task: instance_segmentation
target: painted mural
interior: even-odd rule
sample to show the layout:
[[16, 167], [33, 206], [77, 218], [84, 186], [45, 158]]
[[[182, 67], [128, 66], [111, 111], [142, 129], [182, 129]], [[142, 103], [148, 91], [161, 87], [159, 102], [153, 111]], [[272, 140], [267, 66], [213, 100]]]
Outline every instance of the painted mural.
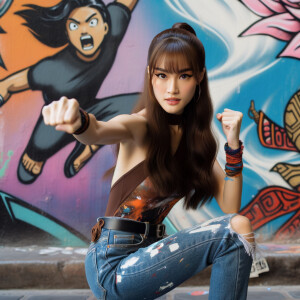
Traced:
[[[300, 1], [290, 0], [184, 0], [164, 0], [160, 1], [128, 0], [103, 1], [99, 0], [1, 0], [0, 5], [0, 240], [1, 245], [12, 244], [36, 244], [66, 246], [84, 246], [89, 242], [91, 228], [98, 217], [104, 214], [110, 187], [110, 180], [102, 176], [115, 163], [114, 147], [97, 145], [83, 146], [71, 136], [44, 125], [41, 115], [42, 106], [64, 96], [77, 99], [85, 110], [94, 114], [100, 120], [107, 120], [118, 114], [130, 113], [142, 89], [148, 45], [155, 34], [179, 21], [187, 22], [193, 26], [206, 49], [209, 80], [216, 113], [226, 107], [242, 111], [244, 115], [241, 136], [244, 142], [244, 182], [241, 213], [250, 219], [261, 240], [299, 240], [300, 214], [300, 75]], [[169, 233], [223, 214], [214, 200], [208, 205], [195, 211], [184, 211], [180, 201], [165, 220]], [[218, 160], [224, 165], [225, 157], [222, 145], [226, 142], [216, 121], [215, 131], [220, 141]], [[90, 1], [94, 6], [86, 8]]]

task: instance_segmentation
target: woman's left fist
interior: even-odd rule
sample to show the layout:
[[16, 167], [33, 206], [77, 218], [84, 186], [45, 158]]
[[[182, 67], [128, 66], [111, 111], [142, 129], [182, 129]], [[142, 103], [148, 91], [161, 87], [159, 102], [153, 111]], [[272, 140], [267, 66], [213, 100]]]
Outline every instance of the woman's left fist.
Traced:
[[216, 115], [217, 119], [221, 122], [223, 131], [227, 139], [228, 144], [230, 148], [235, 149], [239, 148], [239, 137], [240, 131], [243, 115], [241, 112], [232, 110], [225, 108], [223, 112]]

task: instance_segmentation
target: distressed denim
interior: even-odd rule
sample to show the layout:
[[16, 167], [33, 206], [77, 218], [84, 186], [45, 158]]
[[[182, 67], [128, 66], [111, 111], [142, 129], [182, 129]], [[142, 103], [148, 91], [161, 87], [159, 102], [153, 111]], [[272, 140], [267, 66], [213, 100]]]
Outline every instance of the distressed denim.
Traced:
[[247, 298], [248, 283], [252, 260], [250, 250], [251, 246], [243, 237], [232, 230], [230, 220], [233, 215], [223, 216], [181, 231], [157, 241], [149, 239], [144, 239], [143, 235], [121, 231], [111, 230], [103, 228], [100, 239], [96, 243], [91, 243], [86, 256], [85, 264], [87, 280], [92, 291], [97, 299], [107, 300], [126, 299], [130, 300], [155, 299], [165, 294], [208, 266], [212, 264], [212, 270], [210, 283], [209, 300], [243, 300]]

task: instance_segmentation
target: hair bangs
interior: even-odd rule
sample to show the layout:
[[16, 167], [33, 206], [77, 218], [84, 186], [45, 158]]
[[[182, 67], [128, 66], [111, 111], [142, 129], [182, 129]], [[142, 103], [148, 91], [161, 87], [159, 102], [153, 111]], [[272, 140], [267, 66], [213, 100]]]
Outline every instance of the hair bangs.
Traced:
[[157, 46], [155, 53], [152, 57], [152, 61], [149, 61], [149, 67], [151, 71], [152, 76], [154, 71], [157, 67], [165, 69], [167, 73], [176, 73], [178, 74], [187, 69], [190, 69], [196, 77], [200, 75], [200, 71], [198, 67], [198, 61], [197, 56], [194, 49], [187, 43], [183, 40], [175, 38], [169, 38], [162, 43], [159, 48]]

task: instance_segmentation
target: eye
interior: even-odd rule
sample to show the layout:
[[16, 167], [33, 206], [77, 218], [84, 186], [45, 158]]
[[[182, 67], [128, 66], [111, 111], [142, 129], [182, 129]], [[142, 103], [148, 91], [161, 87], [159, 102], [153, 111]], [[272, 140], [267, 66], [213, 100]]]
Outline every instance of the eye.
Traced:
[[193, 76], [189, 74], [181, 74], [180, 77], [181, 79], [185, 79], [190, 78]]
[[76, 23], [72, 22], [70, 22], [69, 27], [70, 30], [73, 31], [78, 29], [78, 25]]
[[90, 27], [94, 27], [97, 26], [98, 22], [99, 21], [95, 18], [94, 18], [90, 20], [89, 25]]
[[163, 79], [167, 78], [166, 77], [166, 74], [162, 73], [159, 73], [155, 74], [158, 78]]

